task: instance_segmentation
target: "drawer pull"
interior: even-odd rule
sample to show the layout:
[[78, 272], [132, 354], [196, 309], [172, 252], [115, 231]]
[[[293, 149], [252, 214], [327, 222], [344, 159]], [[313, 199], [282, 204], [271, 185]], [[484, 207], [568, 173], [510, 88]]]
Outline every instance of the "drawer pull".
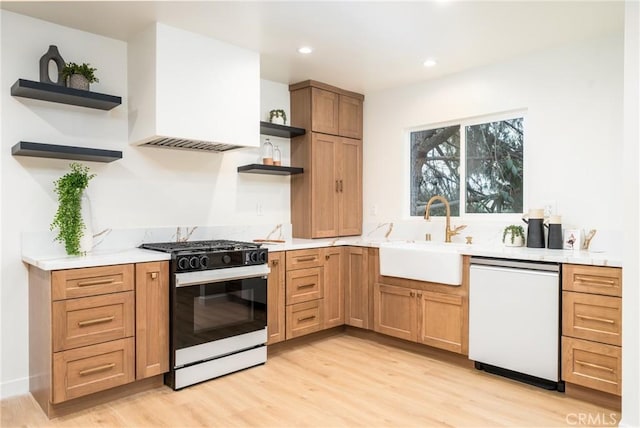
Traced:
[[151, 272], [150, 276], [153, 280], [157, 279], [158, 273], [159, 272]]
[[603, 370], [612, 373], [614, 372], [614, 369], [607, 367], [595, 364], [582, 361], [578, 360], [575, 360], [576, 363], [580, 365], [591, 367], [593, 368]]
[[587, 277], [579, 275], [575, 275], [575, 282], [581, 285], [589, 285], [589, 284], [608, 287], [612, 287], [615, 285], [615, 281], [610, 279], [604, 279], [591, 277]]
[[299, 262], [314, 261], [316, 258], [316, 256], [310, 256], [306, 257], [302, 257], [297, 259], [297, 262]]
[[104, 365], [100, 366], [89, 369], [83, 370], [79, 372], [79, 375], [84, 376], [100, 372], [109, 370], [115, 367], [115, 363], [111, 363]]
[[112, 316], [108, 317], [98, 318], [96, 319], [83, 321], [79, 321], [78, 324], [79, 327], [83, 327], [97, 324], [109, 322], [114, 320], [115, 316]]
[[275, 259], [277, 260], [272, 260], [272, 264], [273, 266], [277, 266], [279, 264], [279, 260]]
[[312, 316], [308, 316], [303, 318], [298, 318], [298, 322], [301, 322], [311, 320], [316, 318], [316, 316], [314, 315], [310, 315]]
[[588, 316], [586, 315], [576, 314], [576, 317], [582, 319], [596, 321], [610, 324], [614, 324], [616, 322], [613, 320], [595, 317]]
[[297, 287], [298, 289], [314, 287], [317, 284], [313, 283], [309, 283], [311, 284], [306, 284], [298, 285]]
[[114, 278], [109, 278], [107, 279], [99, 279], [95, 280], [81, 281], [77, 283], [78, 288], [79, 287], [92, 286], [99, 285], [110, 284], [114, 282]]

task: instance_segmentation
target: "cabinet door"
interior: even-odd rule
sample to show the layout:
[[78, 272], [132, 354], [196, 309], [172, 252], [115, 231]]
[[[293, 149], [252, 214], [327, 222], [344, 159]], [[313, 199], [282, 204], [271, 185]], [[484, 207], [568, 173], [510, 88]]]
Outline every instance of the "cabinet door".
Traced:
[[305, 269], [289, 270], [286, 274], [286, 304], [289, 305], [323, 298], [324, 292], [324, 272], [323, 267], [316, 267]]
[[324, 298], [322, 299], [323, 309], [323, 328], [325, 329], [337, 326], [343, 325], [345, 320], [344, 313], [344, 259], [342, 255], [343, 251], [343, 247], [329, 247], [323, 249], [324, 257]]
[[464, 297], [439, 293], [423, 291], [417, 291], [420, 307], [420, 333], [419, 342], [435, 347], [458, 353], [465, 353], [466, 347], [464, 333], [464, 320], [465, 316]]
[[363, 104], [361, 100], [356, 98], [344, 95], [340, 95], [339, 100], [339, 135], [346, 137], [360, 139], [362, 138], [363, 110]]
[[345, 303], [345, 320], [347, 325], [366, 329], [369, 328], [369, 306], [368, 273], [368, 249], [361, 247], [347, 247], [346, 252], [346, 258]]
[[622, 299], [618, 297], [605, 296], [563, 291], [562, 335], [620, 346], [622, 345], [621, 324]]
[[136, 277], [136, 379], [141, 379], [164, 373], [169, 370], [169, 268], [167, 261], [158, 262], [140, 263], [135, 265]]
[[319, 331], [322, 327], [322, 322], [323, 316], [322, 312], [323, 308], [320, 299], [286, 306], [286, 338], [290, 339]]
[[334, 135], [338, 135], [339, 129], [339, 95], [329, 91], [317, 88], [312, 88], [312, 112], [311, 110], [312, 131]]
[[622, 354], [621, 347], [577, 339], [562, 336], [562, 379], [568, 382], [617, 395], [621, 395], [622, 369]]
[[563, 290], [588, 293], [622, 297], [622, 269], [613, 267], [594, 266], [563, 264], [562, 271]]
[[338, 154], [339, 158], [339, 183], [338, 183], [340, 203], [339, 210], [339, 236], [360, 235], [362, 231], [362, 141], [353, 139], [343, 138], [342, 140], [341, 149]]
[[340, 187], [338, 176], [338, 165], [336, 161], [340, 150], [341, 141], [340, 137], [313, 133], [312, 138], [312, 178], [311, 193], [312, 207], [311, 211], [312, 237], [317, 238], [339, 236], [339, 215], [338, 198]]
[[417, 315], [415, 295], [415, 290], [402, 287], [391, 286], [377, 283], [374, 289], [374, 331], [407, 340], [417, 341]]
[[267, 317], [268, 345], [280, 342], [285, 340], [285, 252], [270, 252], [268, 255], [269, 259], [268, 263], [271, 270], [268, 277], [268, 282], [267, 289], [268, 293], [267, 298]]

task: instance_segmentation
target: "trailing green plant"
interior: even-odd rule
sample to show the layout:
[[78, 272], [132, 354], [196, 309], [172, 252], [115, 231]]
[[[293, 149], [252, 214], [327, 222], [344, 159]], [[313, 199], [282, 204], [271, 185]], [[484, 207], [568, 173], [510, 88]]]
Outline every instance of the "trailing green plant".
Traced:
[[63, 68], [62, 73], [65, 79], [70, 76], [74, 74], [79, 74], [83, 76], [87, 79], [89, 83], [99, 82], [99, 79], [95, 75], [96, 68], [90, 67], [90, 64], [86, 63], [79, 65], [73, 62], [64, 64], [66, 65]]
[[513, 244], [516, 237], [521, 236], [524, 240], [524, 230], [522, 226], [518, 225], [510, 225], [506, 227], [505, 228], [503, 232], [502, 242], [504, 242], [507, 235], [509, 232], [511, 235], [511, 243]]
[[83, 190], [87, 188], [89, 182], [96, 174], [89, 174], [89, 168], [79, 163], [74, 162], [70, 164], [71, 171], [67, 173], [54, 182], [54, 190], [58, 197], [58, 208], [51, 225], [51, 231], [58, 227], [58, 234], [55, 239], [60, 242], [64, 243], [67, 254], [72, 255], [80, 255], [80, 240], [83, 235], [85, 227], [81, 214], [81, 197]]
[[287, 117], [285, 111], [281, 109], [275, 109], [270, 111], [270, 121], [272, 121], [274, 117], [282, 117], [284, 121], [285, 125], [287, 122]]

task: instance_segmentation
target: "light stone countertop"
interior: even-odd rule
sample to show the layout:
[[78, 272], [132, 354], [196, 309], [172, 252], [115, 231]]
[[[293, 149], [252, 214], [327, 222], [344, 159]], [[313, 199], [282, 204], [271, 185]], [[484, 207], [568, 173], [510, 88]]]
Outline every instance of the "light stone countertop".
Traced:
[[[463, 245], [457, 244], [456, 248], [461, 254], [466, 255], [530, 261], [537, 261], [618, 267], [622, 267], [622, 255], [609, 252], [597, 252], [566, 250], [538, 249], [523, 247], [506, 247], [500, 244], [479, 244]], [[119, 250], [96, 251], [84, 256], [77, 256], [51, 257], [23, 254], [21, 260], [42, 270], [58, 270], [109, 265], [170, 260], [170, 254], [161, 252], [136, 248]], [[267, 248], [270, 252], [296, 250], [346, 245], [378, 248], [385, 243], [400, 242], [414, 242], [356, 236], [350, 237], [319, 239], [301, 239], [295, 238], [284, 243], [263, 243], [263, 247]], [[443, 243], [433, 243], [437, 245], [448, 245]]]

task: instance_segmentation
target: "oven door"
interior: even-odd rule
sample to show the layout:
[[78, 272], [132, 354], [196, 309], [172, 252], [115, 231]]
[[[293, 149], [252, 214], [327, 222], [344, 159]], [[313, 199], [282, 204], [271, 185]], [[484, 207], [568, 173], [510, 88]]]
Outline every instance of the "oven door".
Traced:
[[[173, 292], [172, 315], [172, 351], [179, 355], [181, 350], [204, 348], [202, 345], [258, 331], [266, 337], [265, 329], [267, 324], [267, 277], [269, 270], [267, 264], [248, 266], [176, 274]], [[176, 358], [175, 365], [187, 364], [195, 361], [176, 361], [182, 358]], [[204, 355], [202, 359], [216, 357]]]

